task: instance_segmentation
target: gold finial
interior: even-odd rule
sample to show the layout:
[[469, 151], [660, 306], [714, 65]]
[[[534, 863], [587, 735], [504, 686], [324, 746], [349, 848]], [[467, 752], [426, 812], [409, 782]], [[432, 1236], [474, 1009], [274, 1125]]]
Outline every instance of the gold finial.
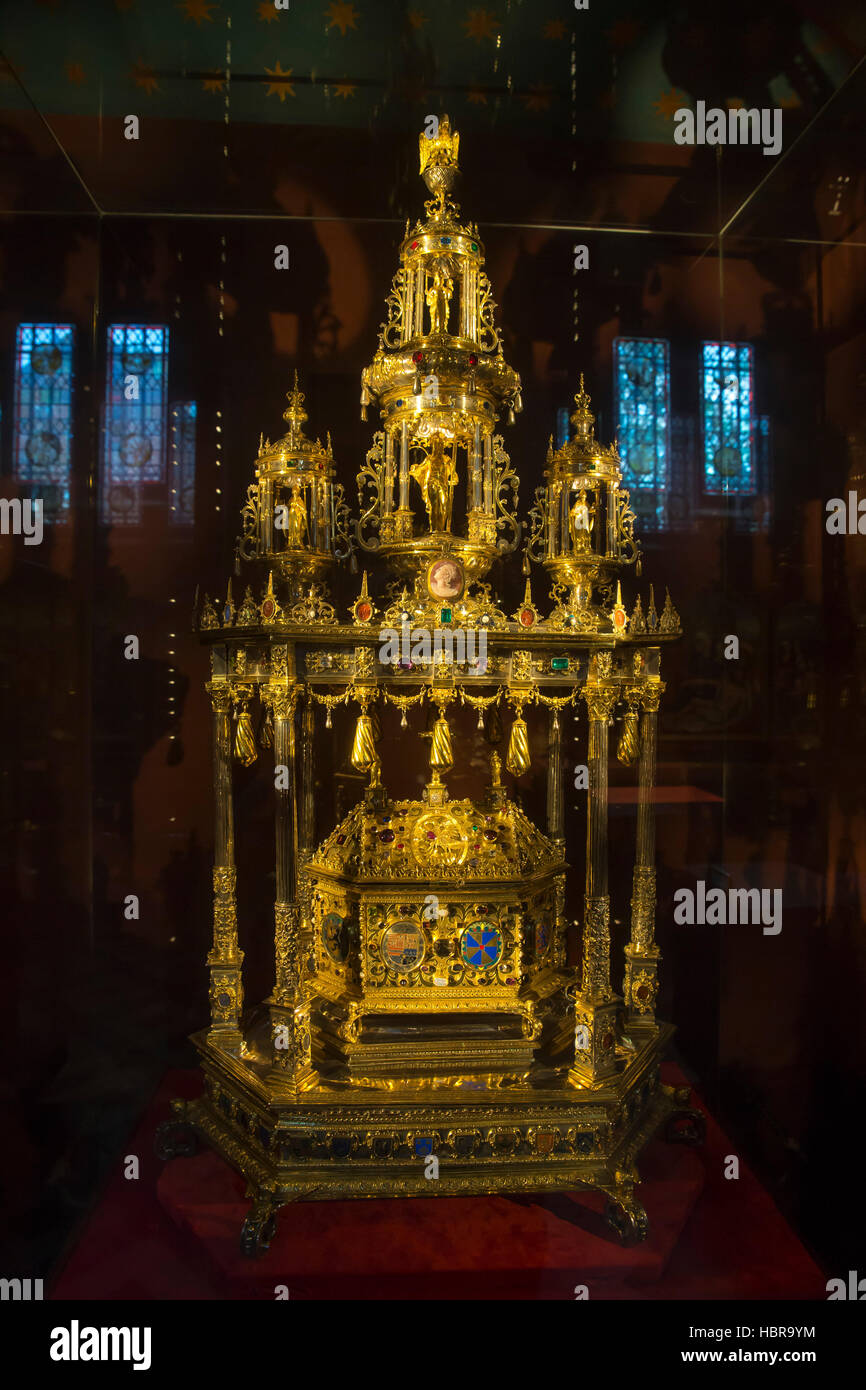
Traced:
[[[438, 123], [435, 133], [430, 136], [423, 131], [419, 137], [419, 148], [420, 162], [419, 173], [423, 176], [428, 168], [433, 165], [448, 165], [457, 170], [459, 143], [459, 133], [455, 130], [452, 134], [449, 117], [446, 113]], [[433, 186], [430, 191], [437, 191]]]
[[368, 589], [368, 575], [366, 569], [362, 575], [362, 582], [359, 601], [365, 599], [369, 598]]
[[291, 433], [299, 432], [301, 424], [309, 418], [302, 406], [305, 399], [304, 393], [299, 390], [297, 369], [294, 374], [294, 387], [292, 391], [287, 393], [288, 407], [283, 414], [283, 419], [289, 423]]
[[580, 379], [580, 388], [574, 397], [576, 409], [571, 415], [570, 419], [575, 428], [576, 435], [586, 437], [592, 435], [592, 426], [595, 418], [589, 409], [591, 399], [584, 386], [584, 376], [581, 372]]
[[443, 115], [434, 134], [429, 135], [422, 131], [419, 137], [420, 173], [429, 191], [437, 196], [437, 211], [441, 212], [445, 206], [445, 199], [460, 172], [458, 164], [459, 132], [451, 132], [449, 116]]

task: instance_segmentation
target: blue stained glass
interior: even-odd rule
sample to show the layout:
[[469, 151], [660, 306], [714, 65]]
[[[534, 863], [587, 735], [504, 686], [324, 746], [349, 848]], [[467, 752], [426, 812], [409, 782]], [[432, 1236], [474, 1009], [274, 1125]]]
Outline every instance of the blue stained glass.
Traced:
[[47, 324], [23, 323], [18, 326], [16, 335], [13, 473], [19, 483], [30, 485], [34, 496], [43, 498], [45, 519], [62, 520], [68, 515], [70, 503], [74, 326], [70, 324]]
[[108, 354], [102, 466], [102, 520], [114, 524], [137, 524], [141, 519], [142, 484], [165, 482], [168, 351], [168, 328], [163, 326], [129, 325], [110, 325], [108, 331]]
[[667, 340], [647, 338], [617, 338], [614, 342], [614, 359], [617, 435], [625, 485], [632, 490], [653, 490], [661, 494], [668, 487], [670, 459], [670, 385], [669, 346]]
[[558, 449], [568, 442], [570, 435], [570, 417], [568, 408], [562, 407], [557, 409], [556, 416], [556, 431], [554, 443], [556, 449]]
[[169, 523], [175, 525], [190, 525], [194, 524], [195, 504], [195, 448], [197, 407], [194, 401], [174, 402], [170, 409], [170, 439], [171, 461], [169, 481]]
[[753, 350], [749, 344], [706, 342], [702, 346], [701, 381], [701, 415], [703, 431], [704, 487], [707, 493], [749, 495], [756, 493], [753, 433]]

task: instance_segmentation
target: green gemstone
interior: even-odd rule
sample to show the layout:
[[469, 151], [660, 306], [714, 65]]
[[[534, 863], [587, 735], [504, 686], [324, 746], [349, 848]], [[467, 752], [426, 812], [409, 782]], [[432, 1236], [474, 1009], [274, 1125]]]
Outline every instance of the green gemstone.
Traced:
[[443, 623], [450, 623], [452, 620], [452, 609], [449, 607], [442, 608], [440, 616]]
[[474, 252], [478, 251], [478, 247], [477, 243], [471, 243], [470, 245], [470, 249]]
[[551, 667], [552, 671], [559, 672], [569, 671], [569, 658], [565, 657], [556, 657], [551, 660]]

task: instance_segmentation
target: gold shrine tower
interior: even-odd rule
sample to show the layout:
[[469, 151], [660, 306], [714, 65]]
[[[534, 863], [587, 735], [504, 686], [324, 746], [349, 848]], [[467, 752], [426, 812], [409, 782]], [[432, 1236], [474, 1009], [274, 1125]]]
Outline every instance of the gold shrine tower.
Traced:
[[[679, 618], [668, 597], [661, 614], [636, 596], [629, 616], [622, 599], [622, 577], [639, 567], [639, 547], [616, 448], [599, 444], [582, 379], [568, 443], [549, 453], [526, 527], [518, 518], [518, 480], [496, 426], [521, 408], [521, 380], [505, 360], [480, 238], [453, 201], [459, 138], [444, 117], [433, 137], [420, 136], [421, 173], [431, 195], [421, 220], [406, 229], [375, 356], [362, 375], [362, 417], [375, 408], [381, 421], [358, 477], [358, 513], [352, 521], [330, 447], [306, 436], [304, 398], [295, 380], [281, 440], [261, 441], [237, 552], [250, 580], [237, 607], [230, 588], [222, 610], [205, 598], [196, 622], [211, 651], [215, 814], [213, 946], [209, 954], [211, 1024], [194, 1038], [205, 1076], [201, 1099], [178, 1103], [158, 1142], [164, 1156], [188, 1151], [195, 1133], [245, 1176], [254, 1198], [240, 1238], [247, 1254], [267, 1247], [279, 1207], [296, 1200], [593, 1189], [607, 1193], [609, 1221], [624, 1238], [645, 1235], [647, 1216], [634, 1193], [637, 1153], [663, 1122], [671, 1137], [696, 1138], [699, 1119], [659, 1078], [659, 1063], [673, 1029], [656, 1019], [654, 784], [661, 648], [679, 635]], [[232, 763], [257, 761], [273, 789], [275, 829], [274, 989], [262, 1004], [244, 1006], [242, 922], [238, 922]], [[617, 888], [632, 898], [623, 980], [611, 980], [608, 808], [609, 729], [617, 718], [616, 756], [637, 769], [638, 805], [633, 880]], [[357, 805], [316, 844], [314, 742], [343, 703], [357, 710], [349, 760], [368, 783]], [[562, 725], [584, 710], [587, 815], [585, 852], [564, 840]], [[490, 762], [487, 782], [472, 799], [452, 800], [448, 792], [457, 711], [471, 705]], [[530, 763], [527, 719], [547, 718], [547, 824], [532, 824], [516, 797]], [[389, 761], [424, 733], [430, 776], [419, 800], [396, 800], [389, 791]], [[493, 563], [522, 551], [526, 596], [507, 614], [487, 578]], [[579, 965], [569, 965], [566, 881], [579, 873], [584, 885], [582, 918], [573, 925]], [[365, 568], [347, 610], [339, 610], [332, 585], [338, 565], [356, 573], [359, 555]], [[549, 599], [536, 607], [530, 583], [533, 565], [549, 577]], [[509, 722], [503, 757], [489, 748]], [[409, 731], [421, 714], [431, 727]]]

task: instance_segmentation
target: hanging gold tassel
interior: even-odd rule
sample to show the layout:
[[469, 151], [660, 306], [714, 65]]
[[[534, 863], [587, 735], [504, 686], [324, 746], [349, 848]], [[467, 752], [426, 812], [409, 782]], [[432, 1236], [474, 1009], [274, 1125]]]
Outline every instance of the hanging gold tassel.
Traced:
[[259, 744], [262, 749], [270, 749], [273, 745], [273, 714], [272, 707], [268, 705], [261, 723], [259, 731]]
[[245, 706], [238, 718], [235, 738], [234, 755], [245, 766], [249, 766], [257, 759], [257, 751], [253, 726], [251, 717], [247, 708]]
[[373, 725], [370, 716], [366, 713], [360, 713], [357, 719], [350, 762], [359, 772], [367, 772], [378, 760], [375, 745]]
[[447, 720], [443, 717], [439, 717], [435, 722], [433, 727], [429, 763], [431, 768], [441, 771], [446, 771], [453, 767], [453, 754], [450, 730]]
[[526, 721], [519, 715], [512, 724], [506, 761], [506, 768], [516, 777], [523, 775], [530, 767], [530, 756], [528, 740], [528, 731]]
[[636, 708], [628, 707], [623, 719], [622, 730], [617, 749], [617, 756], [620, 762], [627, 766], [631, 765], [636, 761], [639, 751], [639, 716]]

